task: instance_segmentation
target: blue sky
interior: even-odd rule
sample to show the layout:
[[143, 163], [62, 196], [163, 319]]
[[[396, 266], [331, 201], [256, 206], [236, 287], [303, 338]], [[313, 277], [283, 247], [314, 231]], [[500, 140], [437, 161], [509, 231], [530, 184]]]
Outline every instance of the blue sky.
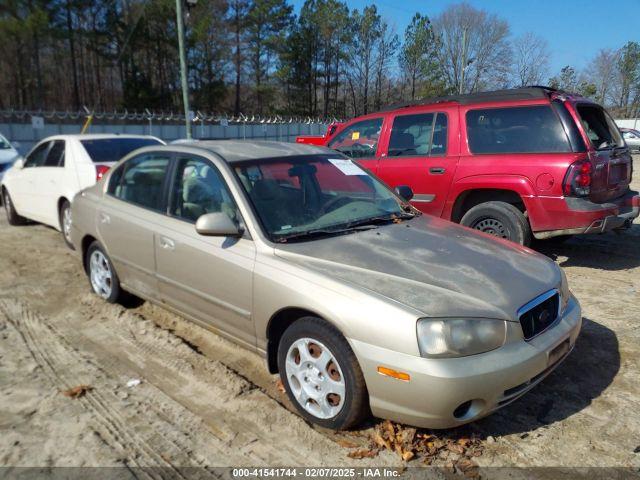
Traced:
[[[555, 74], [565, 65], [571, 65], [579, 69], [584, 68], [600, 48], [619, 48], [628, 41], [633, 40], [640, 42], [640, 0], [467, 0], [469, 4], [496, 14], [509, 22], [512, 35], [516, 36], [531, 31], [547, 40], [551, 53], [551, 75]], [[442, 0], [345, 0], [351, 9], [360, 9], [373, 3], [389, 23], [395, 27], [398, 34], [402, 35], [413, 14], [417, 12], [433, 17], [450, 5], [459, 2]], [[292, 0], [297, 14], [305, 0]]]

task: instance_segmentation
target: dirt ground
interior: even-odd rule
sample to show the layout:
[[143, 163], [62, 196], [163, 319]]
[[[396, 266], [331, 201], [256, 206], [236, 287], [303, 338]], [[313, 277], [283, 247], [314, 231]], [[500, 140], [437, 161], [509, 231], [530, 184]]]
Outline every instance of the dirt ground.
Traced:
[[[161, 466], [171, 469], [189, 466], [401, 466], [406, 464], [395, 452], [383, 451], [373, 458], [354, 459], [347, 456], [358, 445], [366, 448], [379, 420], [373, 419], [356, 432], [337, 434], [312, 427], [295, 414], [261, 359], [216, 335], [148, 303], [110, 306], [93, 295], [77, 259], [64, 245], [58, 231], [39, 225], [9, 227], [3, 214], [0, 224], [0, 466]], [[640, 468], [640, 223], [624, 233], [576, 238], [562, 244], [543, 244], [536, 247], [556, 260], [566, 271], [572, 290], [583, 306], [584, 326], [574, 353], [552, 375], [523, 398], [491, 416], [462, 429], [439, 432], [436, 438], [457, 440], [468, 435], [478, 439], [482, 454], [474, 459], [481, 466], [607, 466]], [[75, 400], [60, 393], [81, 384], [92, 388]], [[131, 379], [142, 380], [138, 386], [126, 386]], [[637, 174], [633, 188], [640, 190], [640, 178]], [[422, 464], [418, 456], [407, 465]]]

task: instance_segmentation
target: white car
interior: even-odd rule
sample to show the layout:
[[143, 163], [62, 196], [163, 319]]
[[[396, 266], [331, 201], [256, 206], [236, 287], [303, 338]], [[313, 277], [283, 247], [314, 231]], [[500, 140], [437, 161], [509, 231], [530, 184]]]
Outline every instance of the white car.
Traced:
[[0, 181], [1, 183], [4, 174], [20, 156], [14, 145], [11, 144], [5, 137], [0, 134]]
[[619, 130], [621, 130], [624, 139], [627, 145], [632, 152], [634, 150], [640, 152], [640, 130], [623, 128]]
[[80, 134], [78, 135], [61, 135], [49, 137], [39, 142], [26, 156], [24, 160], [19, 159], [5, 174], [0, 187], [8, 221], [12, 225], [22, 224], [28, 219], [49, 225], [61, 231], [68, 246], [73, 249], [70, 237], [71, 225], [71, 203], [76, 193], [95, 184], [114, 163], [132, 151], [142, 147], [164, 144], [160, 139], [149, 136], [101, 134]]

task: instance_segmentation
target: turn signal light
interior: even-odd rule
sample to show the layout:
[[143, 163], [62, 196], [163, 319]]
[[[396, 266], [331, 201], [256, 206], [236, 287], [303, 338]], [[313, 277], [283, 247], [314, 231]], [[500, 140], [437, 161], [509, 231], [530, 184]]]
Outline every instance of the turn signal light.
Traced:
[[410, 375], [407, 373], [397, 371], [383, 366], [378, 366], [377, 370], [380, 374], [394, 378], [404, 381], [410, 381]]

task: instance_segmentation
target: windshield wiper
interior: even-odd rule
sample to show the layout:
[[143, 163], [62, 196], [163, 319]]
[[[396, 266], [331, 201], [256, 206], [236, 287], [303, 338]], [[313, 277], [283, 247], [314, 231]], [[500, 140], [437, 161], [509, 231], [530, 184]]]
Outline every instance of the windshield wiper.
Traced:
[[328, 236], [338, 235], [360, 231], [364, 231], [373, 229], [378, 227], [372, 225], [358, 225], [342, 228], [337, 228], [331, 229], [323, 228], [310, 230], [281, 237], [276, 240], [277, 243], [286, 243], [292, 240], [302, 240]]
[[380, 216], [363, 219], [350, 222], [345, 225], [345, 228], [352, 228], [361, 226], [374, 225], [379, 225], [389, 223], [397, 223], [403, 220], [413, 219], [416, 215], [412, 213], [406, 212], [402, 213]]

